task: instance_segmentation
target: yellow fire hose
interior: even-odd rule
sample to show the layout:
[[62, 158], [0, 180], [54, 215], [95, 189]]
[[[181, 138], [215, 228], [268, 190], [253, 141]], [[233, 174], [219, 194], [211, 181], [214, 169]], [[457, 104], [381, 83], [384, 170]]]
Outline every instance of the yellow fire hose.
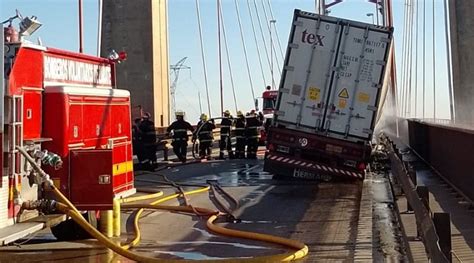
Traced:
[[[206, 260], [206, 262], [227, 262], [231, 263], [244, 262], [254, 262], [258, 263], [263, 262], [274, 262], [289, 261], [299, 259], [307, 255], [308, 251], [308, 247], [300, 242], [284, 238], [263, 234], [228, 229], [214, 225], [213, 222], [218, 218], [215, 214], [207, 220], [207, 225], [212, 231], [229, 236], [264, 241], [286, 246], [295, 249], [299, 249], [295, 252], [268, 256], [263, 256], [252, 258], [238, 259]], [[90, 234], [100, 242], [110, 249], [119, 254], [130, 259], [142, 262], [194, 262], [196, 261], [162, 259], [147, 257], [134, 253], [116, 244], [111, 240], [106, 237], [95, 228], [90, 225], [82, 216], [82, 215], [66, 205], [58, 202], [56, 206], [58, 210], [63, 212], [69, 216], [86, 230]], [[127, 208], [146, 208], [163, 209], [171, 211], [179, 211], [183, 212], [194, 213], [194, 208], [202, 212], [212, 213], [213, 211], [208, 209], [177, 206], [173, 207], [169, 206], [137, 205], [123, 205]]]
[[[303, 243], [293, 240], [264, 234], [235, 230], [228, 229], [212, 224], [218, 217], [216, 212], [208, 209], [188, 206], [157, 206], [156, 204], [176, 198], [183, 194], [173, 194], [156, 201], [149, 205], [124, 205], [124, 207], [137, 208], [142, 212], [143, 208], [164, 209], [170, 211], [178, 211], [192, 213], [198, 212], [203, 213], [212, 214], [207, 221], [207, 226], [210, 230], [227, 236], [251, 239], [263, 241], [286, 246], [297, 250], [296, 252], [267, 256], [263, 256], [252, 258], [234, 259], [204, 260], [207, 262], [227, 262], [231, 263], [244, 262], [268, 262], [289, 261], [298, 259], [307, 255], [308, 251], [308, 247]], [[54, 185], [49, 177], [37, 164], [23, 148], [17, 147], [20, 152], [42, 177], [47, 181], [59, 200], [56, 204], [57, 209], [69, 216], [86, 231], [104, 245], [118, 254], [130, 259], [140, 262], [171, 262], [169, 263], [196, 262], [188, 260], [181, 260], [161, 259], [143, 256], [132, 252], [126, 249], [137, 243], [140, 239], [140, 233], [138, 225], [139, 214], [137, 213], [135, 224], [136, 236], [134, 240], [129, 244], [124, 246], [117, 245], [114, 241], [108, 238], [101, 233], [94, 227], [89, 224], [77, 209]], [[203, 188], [184, 193], [186, 194], [193, 194], [208, 191], [210, 187]]]
[[[260, 233], [250, 232], [225, 228], [214, 224], [214, 221], [217, 220], [219, 213], [215, 211], [205, 208], [186, 206], [170, 206], [138, 204], [127, 204], [122, 207], [132, 209], [140, 208], [157, 209], [176, 212], [180, 212], [195, 213], [195, 209], [200, 213], [211, 215], [210, 216], [206, 224], [207, 228], [216, 233], [219, 234], [231, 237], [236, 237], [245, 239], [249, 239], [277, 244], [292, 248], [297, 250], [296, 252], [277, 255], [259, 257], [254, 259], [263, 259], [268, 260], [272, 259], [274, 261], [255, 261], [258, 262], [265, 262], [288, 261], [299, 259], [307, 255], [308, 251], [308, 247], [304, 244], [298, 241], [293, 240]], [[237, 262], [250, 262], [245, 260]]]
[[[134, 228], [135, 238], [127, 244], [126, 245], [122, 245], [122, 248], [126, 249], [130, 249], [132, 247], [136, 246], [139, 242], [141, 238], [141, 234], [139, 226], [139, 219], [144, 210], [145, 209], [141, 208], [136, 212], [134, 220]], [[149, 205], [154, 205], [174, 199], [182, 195], [180, 194], [172, 194], [160, 199], [153, 202]], [[185, 195], [190, 195], [204, 192], [208, 191], [211, 187], [203, 187], [203, 188], [187, 192], [185, 192]]]

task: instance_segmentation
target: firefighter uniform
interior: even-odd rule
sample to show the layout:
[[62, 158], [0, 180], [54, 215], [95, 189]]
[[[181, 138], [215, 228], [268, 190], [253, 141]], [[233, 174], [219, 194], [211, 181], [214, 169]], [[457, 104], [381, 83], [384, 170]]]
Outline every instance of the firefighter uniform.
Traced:
[[197, 125], [196, 133], [198, 133], [193, 137], [199, 139], [199, 155], [201, 159], [208, 158], [208, 160], [211, 156], [211, 149], [213, 138], [213, 131], [216, 127], [212, 120], [210, 121], [206, 120], [208, 119], [206, 114], [202, 114], [200, 118], [200, 120]]
[[148, 163], [152, 166], [156, 164], [157, 160], [156, 153], [156, 132], [154, 122], [150, 120], [151, 114], [146, 112], [141, 122], [138, 127], [141, 135], [141, 144], [143, 152], [143, 160]]
[[137, 157], [140, 164], [144, 159], [142, 145], [142, 137], [141, 133], [140, 128], [139, 129], [142, 119], [138, 118], [134, 120], [134, 124], [132, 127], [132, 140], [133, 154], [138, 156]]
[[173, 150], [175, 154], [182, 163], [186, 162], [188, 136], [187, 133], [188, 130], [193, 132], [194, 130], [190, 123], [184, 120], [184, 112], [178, 111], [176, 114], [176, 118], [177, 120], [172, 123], [167, 129], [167, 134], [173, 131], [172, 142]]
[[236, 158], [240, 158], [241, 159], [245, 158], [245, 144], [246, 146], [245, 129], [246, 123], [245, 118], [240, 110], [237, 113], [237, 119], [235, 125], [236, 148]]
[[224, 154], [226, 149], [227, 150], [229, 158], [234, 158], [234, 155], [232, 150], [231, 137], [231, 129], [233, 122], [233, 120], [229, 110], [226, 110], [220, 124], [220, 139], [219, 144], [220, 152], [219, 157], [220, 159], [224, 159]]
[[258, 129], [262, 124], [262, 120], [261, 122], [257, 117], [253, 111], [249, 116], [246, 121], [245, 129], [245, 133], [247, 144], [247, 158], [250, 159], [256, 159], [257, 157], [258, 142], [259, 138]]

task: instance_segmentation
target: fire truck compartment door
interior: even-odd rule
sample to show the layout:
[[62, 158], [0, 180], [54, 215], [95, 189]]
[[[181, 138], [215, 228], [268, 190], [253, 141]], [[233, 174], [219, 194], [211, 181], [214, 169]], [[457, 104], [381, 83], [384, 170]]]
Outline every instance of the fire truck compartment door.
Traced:
[[69, 178], [71, 193], [71, 202], [80, 210], [107, 210], [112, 209], [114, 195], [113, 190], [113, 175], [112, 150], [72, 150], [70, 153], [70, 178]]

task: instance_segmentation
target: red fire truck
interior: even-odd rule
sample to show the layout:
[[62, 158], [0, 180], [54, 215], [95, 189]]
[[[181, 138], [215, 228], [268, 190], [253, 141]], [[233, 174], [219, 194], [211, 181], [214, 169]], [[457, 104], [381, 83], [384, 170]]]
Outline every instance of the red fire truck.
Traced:
[[[24, 148], [51, 177], [56, 187], [81, 211], [111, 210], [114, 198], [124, 197], [135, 193], [132, 157], [130, 109], [130, 92], [123, 90], [115, 89], [115, 60], [90, 56], [19, 41], [9, 42], [5, 41], [1, 63], [4, 67], [2, 81], [4, 104], [1, 105], [1, 126], [0, 140], [3, 151], [0, 161], [3, 167], [0, 184], [0, 228], [4, 228], [36, 216], [38, 212], [24, 213], [18, 218], [20, 206], [25, 202], [50, 197], [39, 176], [20, 153], [16, 147]], [[60, 237], [66, 235], [64, 225], [59, 225], [53, 233]], [[6, 36], [6, 40], [16, 40]]]
[[259, 133], [260, 135], [259, 140], [259, 144], [264, 145], [266, 141], [267, 137], [267, 129], [270, 125], [272, 120], [275, 108], [277, 98], [278, 94], [278, 90], [271, 90], [271, 86], [267, 86], [265, 91], [263, 92], [262, 97], [263, 101], [262, 102], [262, 111], [264, 115], [264, 124], [263, 126], [259, 128]]
[[262, 110], [264, 115], [269, 114], [273, 114], [275, 109], [276, 102], [278, 95], [278, 90], [271, 90], [271, 86], [267, 86], [265, 91], [264, 91], [262, 95], [263, 101]]

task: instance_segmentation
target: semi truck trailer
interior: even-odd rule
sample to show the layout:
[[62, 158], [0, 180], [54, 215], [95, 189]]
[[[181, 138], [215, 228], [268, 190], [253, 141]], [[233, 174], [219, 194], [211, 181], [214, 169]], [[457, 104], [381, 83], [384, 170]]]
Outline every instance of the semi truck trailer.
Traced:
[[388, 65], [388, 59], [392, 41], [393, 29], [360, 22], [295, 10], [291, 28], [273, 121], [267, 136], [267, 148], [263, 170], [278, 175], [314, 179], [329, 180], [335, 177], [364, 178], [365, 170], [371, 154], [371, 141], [384, 92], [384, 78]]

